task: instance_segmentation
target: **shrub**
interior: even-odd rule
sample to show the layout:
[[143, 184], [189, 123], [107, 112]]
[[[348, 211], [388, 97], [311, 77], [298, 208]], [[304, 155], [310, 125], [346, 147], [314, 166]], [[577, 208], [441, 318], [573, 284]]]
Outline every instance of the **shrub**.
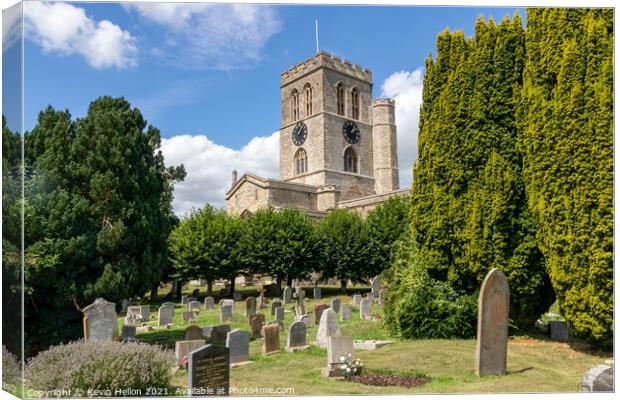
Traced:
[[417, 247], [410, 241], [402, 241], [397, 244], [392, 267], [383, 274], [388, 288], [386, 296], [384, 315], [384, 324], [392, 334], [405, 338], [442, 338], [461, 337], [466, 338], [474, 336], [476, 332], [477, 310], [476, 295], [461, 295], [456, 292], [446, 283], [431, 278], [420, 259]]
[[2, 378], [3, 388], [6, 390], [10, 389], [14, 389], [18, 384], [20, 380], [21, 376], [20, 366], [15, 356], [3, 345], [2, 348]]
[[158, 346], [131, 342], [77, 341], [66, 344], [52, 347], [29, 360], [26, 366], [25, 376], [27, 384], [31, 389], [45, 391], [61, 391], [73, 393], [77, 391], [100, 390], [110, 390], [114, 396], [114, 391], [130, 389], [141, 391], [142, 395], [146, 395], [147, 388], [169, 388], [174, 362], [173, 353]]

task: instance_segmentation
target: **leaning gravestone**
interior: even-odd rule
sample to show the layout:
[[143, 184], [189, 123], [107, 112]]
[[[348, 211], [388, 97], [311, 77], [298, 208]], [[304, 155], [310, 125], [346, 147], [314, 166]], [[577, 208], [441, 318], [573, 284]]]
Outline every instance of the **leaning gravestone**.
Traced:
[[173, 319], [174, 313], [174, 306], [170, 306], [166, 303], [163, 304], [163, 305], [158, 308], [158, 326], [164, 326], [168, 324], [171, 324]]
[[198, 311], [199, 313], [200, 309], [200, 302], [196, 301], [193, 301], [188, 303], [188, 311], [193, 312]]
[[206, 345], [189, 353], [188, 376], [188, 387], [191, 391], [193, 396], [225, 396], [229, 394], [230, 380], [230, 362], [229, 349], [225, 347], [221, 347], [210, 345]]
[[317, 300], [321, 299], [321, 288], [317, 287], [315, 289], [314, 287], [313, 293], [314, 299]]
[[209, 296], [204, 298], [204, 308], [205, 310], [209, 310], [213, 309], [214, 305], [214, 298]]
[[136, 338], [136, 330], [137, 330], [136, 326], [124, 325], [122, 326], [121, 335], [121, 339], [124, 340], [131, 340]]
[[203, 338], [203, 331], [200, 327], [195, 325], [191, 325], [185, 329], [184, 336], [184, 340], [198, 340]]
[[224, 305], [220, 307], [220, 322], [225, 323], [223, 322], [232, 321], [232, 310], [233, 312], [232, 306], [228, 305]]
[[286, 286], [284, 289], [283, 294], [283, 304], [290, 304], [292, 301], [292, 289], [290, 286]]
[[314, 313], [314, 320], [315, 324], [319, 324], [322, 314], [325, 310], [329, 308], [330, 307], [325, 304], [317, 304], [319, 305], [314, 305], [313, 309]]
[[241, 362], [249, 361], [249, 332], [240, 329], [236, 329], [227, 333], [226, 342], [226, 347], [229, 348], [230, 353], [230, 363], [233, 364]]
[[245, 315], [246, 319], [250, 317], [251, 315], [255, 315], [256, 313], [256, 298], [254, 297], [248, 297], [245, 302], [246, 304], [246, 308]]
[[341, 335], [339, 326], [337, 322], [336, 314], [334, 310], [327, 308], [322, 314], [317, 332], [316, 340], [315, 343], [320, 347], [325, 348], [328, 342], [328, 338], [332, 336], [339, 336]]
[[352, 309], [350, 305], [342, 305], [341, 308], [340, 313], [341, 321], [350, 320], [352, 316]]
[[362, 299], [362, 296], [358, 294], [354, 294], [353, 297], [353, 305], [358, 307]]
[[360, 303], [360, 319], [365, 320], [367, 320], [372, 319], [371, 310], [371, 301], [367, 299], [362, 299]]
[[275, 309], [282, 306], [282, 303], [279, 301], [274, 301], [271, 305], [271, 315], [274, 316], [275, 314]]
[[278, 325], [268, 324], [270, 325], [266, 325], [262, 328], [263, 342], [262, 351], [263, 355], [268, 355], [280, 352], [279, 331]]
[[507, 354], [507, 346], [509, 303], [509, 284], [503, 272], [494, 267], [486, 276], [482, 284], [478, 301], [478, 311], [477, 342], [475, 362], [475, 371], [478, 376], [493, 375], [502, 375], [506, 374]]
[[289, 328], [287, 340], [286, 351], [288, 352], [292, 352], [296, 350], [301, 349], [308, 347], [306, 342], [307, 330], [306, 324], [302, 321], [294, 321]]
[[175, 343], [175, 359], [176, 365], [181, 366], [183, 362], [183, 358], [189, 354], [192, 351], [205, 345], [205, 339], [199, 339], [201, 340], [177, 341]]
[[377, 276], [371, 280], [371, 292], [374, 298], [378, 298], [379, 297], [379, 293], [381, 286], [381, 281], [379, 277]]
[[568, 325], [566, 321], [549, 321], [549, 327], [550, 335], [551, 339], [561, 341], [569, 341], [569, 332]]
[[93, 303], [83, 309], [83, 321], [84, 337], [86, 341], [98, 340], [107, 341], [115, 340], [118, 336], [118, 324], [115, 304], [107, 301], [102, 298], [97, 298]]
[[332, 377], [342, 376], [342, 372], [340, 368], [342, 365], [341, 357], [345, 356], [345, 354], [349, 353], [353, 359], [354, 355], [354, 345], [351, 337], [347, 336], [332, 336], [328, 338], [327, 351], [328, 356], [327, 363], [327, 368], [323, 370], [323, 376]]
[[[250, 316], [250, 320], [249, 323], [251, 332], [251, 336], [255, 338], [260, 337], [261, 337], [262, 332], [263, 320], [259, 315], [252, 315], [254, 316]], [[264, 314], [259, 314], [262, 315]]]
[[333, 298], [330, 303], [330, 308], [331, 308], [337, 313], [341, 312], [340, 311], [341, 302], [339, 299]]
[[604, 364], [600, 364], [587, 371], [582, 380], [581, 387], [581, 392], [614, 392], [614, 372], [612, 367]]
[[282, 307], [277, 307], [275, 310], [275, 320], [278, 321], [283, 322], [284, 320], [284, 308]]

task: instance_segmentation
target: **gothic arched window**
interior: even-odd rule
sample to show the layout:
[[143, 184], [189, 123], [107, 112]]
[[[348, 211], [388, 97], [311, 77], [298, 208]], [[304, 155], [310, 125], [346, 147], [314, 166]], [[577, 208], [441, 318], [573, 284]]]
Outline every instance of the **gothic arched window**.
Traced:
[[360, 108], [359, 101], [359, 91], [357, 88], [353, 88], [351, 92], [352, 113], [351, 117], [354, 119], [359, 119], [359, 112]]
[[345, 151], [344, 156], [344, 169], [346, 172], [350, 172], [357, 173], [358, 171], [358, 163], [357, 156], [355, 151], [352, 147], [348, 147]]
[[295, 171], [296, 175], [302, 174], [307, 172], [308, 170], [308, 164], [307, 155], [304, 149], [302, 148], [301, 148], [296, 151], [294, 158], [295, 166]]
[[304, 88], [305, 108], [306, 115], [307, 117], [312, 115], [312, 100], [313, 102], [312, 95], [312, 88], [310, 84], [306, 84]]
[[336, 87], [337, 99], [337, 113], [340, 115], [344, 115], [345, 111], [344, 94], [344, 86], [342, 82], [339, 82]]
[[291, 94], [291, 115], [292, 121], [297, 121], [299, 118], [299, 95], [296, 89], [294, 89]]

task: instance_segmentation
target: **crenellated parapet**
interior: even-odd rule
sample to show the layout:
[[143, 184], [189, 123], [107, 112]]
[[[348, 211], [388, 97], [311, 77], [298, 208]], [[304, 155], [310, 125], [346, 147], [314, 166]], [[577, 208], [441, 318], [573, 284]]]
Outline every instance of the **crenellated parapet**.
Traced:
[[359, 65], [332, 55], [322, 50], [314, 56], [309, 58], [305, 61], [293, 66], [286, 71], [281, 73], [281, 85], [283, 86], [319, 68], [324, 67], [328, 68], [364, 81], [372, 82], [372, 73], [368, 68], [364, 68]]

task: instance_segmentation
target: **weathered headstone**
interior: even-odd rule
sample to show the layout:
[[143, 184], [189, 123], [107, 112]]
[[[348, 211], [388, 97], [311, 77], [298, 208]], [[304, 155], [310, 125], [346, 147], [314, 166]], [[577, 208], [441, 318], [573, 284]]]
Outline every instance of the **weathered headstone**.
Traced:
[[290, 286], [286, 286], [283, 291], [283, 304], [290, 304], [292, 301], [292, 289]]
[[358, 294], [355, 294], [354, 293], [352, 302], [354, 306], [359, 306], [360, 303], [362, 299], [362, 296]]
[[509, 303], [509, 284], [503, 272], [494, 267], [486, 276], [482, 284], [478, 301], [478, 311], [477, 342], [475, 362], [475, 371], [478, 376], [493, 375], [504, 375], [506, 371], [507, 357], [507, 346]]
[[182, 316], [184, 322], [189, 322], [194, 320], [195, 319], [195, 315], [194, 312], [183, 312]]
[[549, 321], [549, 327], [550, 335], [551, 339], [561, 341], [569, 341], [569, 332], [568, 325], [566, 321]]
[[328, 338], [327, 349], [327, 368], [323, 370], [323, 375], [330, 377], [342, 376], [342, 372], [340, 368], [342, 364], [341, 357], [348, 353], [354, 358], [354, 345], [351, 337], [347, 336], [332, 336]]
[[181, 304], [187, 304], [188, 302], [188, 296], [186, 295], [182, 295], [181, 298]]
[[128, 306], [127, 311], [128, 312], [126, 312], [128, 316], [131, 315], [139, 316], [142, 321], [142, 315], [140, 306]]
[[184, 340], [198, 340], [203, 338], [203, 332], [201, 327], [195, 325], [191, 325], [186, 328], [184, 334]]
[[247, 320], [248, 317], [249, 319], [249, 316], [257, 314], [256, 313], [256, 298], [254, 297], [248, 297], [245, 302], [246, 306], [245, 316]]
[[223, 396], [228, 395], [230, 386], [230, 357], [228, 348], [210, 345], [206, 345], [189, 353], [188, 376], [188, 387], [191, 391], [193, 396]]
[[371, 292], [374, 298], [379, 297], [379, 293], [381, 286], [381, 281], [379, 277], [377, 276], [371, 280]]
[[271, 305], [271, 315], [274, 316], [275, 314], [275, 309], [282, 306], [282, 303], [279, 301], [274, 301]]
[[367, 320], [372, 319], [371, 308], [371, 301], [367, 299], [362, 299], [360, 303], [360, 319], [365, 320]]
[[164, 326], [172, 323], [174, 314], [174, 306], [169, 306], [168, 304], [164, 303], [163, 305], [158, 308], [158, 326]]
[[263, 341], [262, 352], [264, 355], [268, 355], [280, 352], [279, 329], [277, 325], [271, 325], [267, 324], [262, 329]]
[[209, 296], [204, 298], [204, 308], [205, 310], [209, 310], [213, 309], [214, 305], [214, 298]]
[[252, 315], [254, 316], [250, 316], [250, 322], [249, 320], [250, 330], [251, 336], [255, 338], [257, 337], [261, 337], [262, 332], [263, 320], [259, 315]]
[[284, 321], [284, 308], [282, 307], [277, 307], [275, 310], [275, 320], [278, 321]]
[[235, 329], [227, 333], [226, 342], [226, 346], [230, 351], [230, 363], [233, 364], [250, 360], [249, 359], [249, 332], [239, 329]]
[[306, 324], [302, 321], [296, 321], [291, 324], [288, 332], [286, 350], [288, 352], [292, 352], [296, 350], [308, 347], [306, 338], [307, 334], [307, 328]]
[[316, 286], [313, 290], [313, 296], [315, 300], [317, 300], [321, 299], [321, 288], [317, 287]]
[[136, 314], [130, 314], [128, 313], [125, 318], [124, 321], [124, 325], [131, 326], [141, 326], [141, 322], [142, 320], [140, 315]]
[[313, 326], [312, 319], [309, 314], [306, 314], [302, 315], [295, 317], [294, 321], [299, 321], [303, 322], [306, 326], [306, 327], [310, 327]]
[[127, 311], [128, 305], [129, 307], [130, 301], [127, 299], [123, 299], [121, 302], [121, 313], [126, 313]]
[[225, 323], [223, 322], [232, 321], [232, 306], [228, 305], [224, 305], [220, 307], [220, 322]]
[[188, 303], [188, 311], [197, 311], [199, 312], [201, 307], [200, 306], [200, 302], [196, 301], [193, 301]]
[[352, 309], [350, 305], [342, 305], [341, 308], [340, 313], [341, 321], [350, 320], [352, 316]]
[[329, 306], [325, 304], [316, 304], [318, 305], [314, 305], [313, 309], [314, 313], [314, 320], [315, 324], [319, 324], [322, 314], [325, 310], [329, 308]]
[[118, 336], [118, 325], [116, 307], [114, 303], [108, 302], [102, 298], [97, 298], [93, 303], [83, 309], [83, 321], [84, 337], [86, 341], [98, 340], [107, 341], [115, 340]]
[[124, 325], [122, 326], [121, 335], [121, 339], [125, 340], [129, 340], [137, 338], [136, 337], [136, 326]]
[[336, 314], [333, 310], [328, 308], [322, 314], [317, 332], [316, 340], [316, 344], [320, 347], [324, 348], [327, 346], [328, 338], [331, 336], [339, 336], [341, 335], [339, 326], [336, 318]]
[[175, 360], [177, 365], [181, 366], [183, 362], [183, 358], [189, 354], [192, 351], [205, 345], [205, 339], [199, 340], [190, 340], [188, 341], [184, 340], [175, 342]]
[[330, 304], [330, 308], [331, 308], [337, 313], [341, 312], [340, 311], [341, 302], [339, 299], [335, 298], [332, 298]]
[[604, 364], [600, 364], [587, 371], [582, 379], [581, 386], [581, 392], [614, 392], [614, 372], [612, 367]]
[[202, 335], [208, 339], [210, 343], [220, 345], [224, 345], [226, 340], [227, 335], [231, 330], [230, 325], [226, 324], [221, 324], [223, 325], [209, 326], [202, 329]]
[[220, 307], [225, 306], [231, 306], [231, 308], [234, 312], [234, 300], [228, 299], [224, 299], [220, 301]]

